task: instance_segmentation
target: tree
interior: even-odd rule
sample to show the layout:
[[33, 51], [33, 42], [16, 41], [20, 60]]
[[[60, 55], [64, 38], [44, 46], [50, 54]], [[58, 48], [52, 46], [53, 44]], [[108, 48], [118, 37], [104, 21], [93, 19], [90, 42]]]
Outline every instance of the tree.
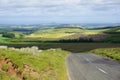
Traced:
[[13, 33], [4, 33], [3, 32], [2, 37], [12, 38], [15, 38], [15, 34]]

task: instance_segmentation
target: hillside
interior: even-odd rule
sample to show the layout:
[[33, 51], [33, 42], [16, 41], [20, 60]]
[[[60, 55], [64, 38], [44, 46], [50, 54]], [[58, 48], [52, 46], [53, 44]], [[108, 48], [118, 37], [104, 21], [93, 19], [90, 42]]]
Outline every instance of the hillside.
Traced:
[[76, 27], [66, 27], [62, 28], [63, 27], [59, 28], [55, 28], [46, 30], [39, 30], [31, 34], [26, 36], [28, 38], [56, 38], [54, 39], [59, 38], [60, 38], [73, 35], [76, 34], [96, 34], [101, 33], [102, 30], [89, 30]]
[[43, 50], [39, 50], [37, 47], [25, 48], [18, 49], [14, 48], [8, 48], [3, 46], [1, 47], [0, 48], [0, 71], [1, 69], [0, 75], [1, 73], [0, 78], [2, 80], [20, 80], [18, 79], [27, 80], [49, 80], [53, 79], [60, 80], [65, 80], [69, 79], [67, 77], [65, 65], [65, 56], [67, 56], [68, 52], [60, 49], [55, 49]]
[[110, 35], [110, 37], [106, 38], [105, 41], [106, 42], [119, 43], [120, 43], [120, 26], [118, 26], [116, 27], [110, 28], [110, 29], [103, 32]]
[[120, 35], [120, 26], [116, 26], [118, 27], [113, 27], [105, 31], [107, 33], [116, 34], [114, 33], [119, 33]]

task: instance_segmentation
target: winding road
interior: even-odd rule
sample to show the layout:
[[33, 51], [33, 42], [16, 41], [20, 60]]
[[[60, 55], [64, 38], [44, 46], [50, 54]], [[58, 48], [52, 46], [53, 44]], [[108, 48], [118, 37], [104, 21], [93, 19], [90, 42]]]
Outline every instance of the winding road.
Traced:
[[100, 56], [90, 53], [74, 53], [70, 54], [67, 58], [66, 62], [68, 71], [69, 79], [70, 80], [120, 80], [120, 63], [117, 62], [106, 58], [104, 58]]

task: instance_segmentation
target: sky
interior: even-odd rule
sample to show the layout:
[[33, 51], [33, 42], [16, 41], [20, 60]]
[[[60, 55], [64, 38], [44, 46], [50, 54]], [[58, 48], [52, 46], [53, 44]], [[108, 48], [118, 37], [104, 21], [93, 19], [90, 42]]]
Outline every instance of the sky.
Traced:
[[0, 24], [31, 24], [48, 23], [120, 23], [120, 0], [0, 0]]

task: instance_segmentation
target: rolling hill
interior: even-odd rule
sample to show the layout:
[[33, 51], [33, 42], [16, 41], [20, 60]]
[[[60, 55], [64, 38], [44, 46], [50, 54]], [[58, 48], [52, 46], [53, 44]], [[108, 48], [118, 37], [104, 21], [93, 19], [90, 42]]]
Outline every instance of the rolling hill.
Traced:
[[39, 30], [31, 34], [26, 36], [26, 38], [51, 38], [58, 39], [64, 37], [73, 35], [78, 34], [97, 34], [102, 32], [102, 30], [90, 30], [84, 29], [77, 27], [63, 27], [59, 28], [55, 28], [46, 30]]
[[59, 40], [73, 40], [74, 38], [74, 42], [81, 42], [86, 41], [90, 39], [90, 41], [95, 42], [97, 41], [102, 42], [111, 42], [115, 43], [113, 42], [117, 43], [115, 42], [119, 43], [120, 41], [119, 36], [120, 38], [120, 27], [118, 26], [114, 26], [116, 27], [110, 27], [91, 29], [86, 29], [79, 27], [57, 27], [49, 29], [40, 30], [40, 29], [34, 31], [30, 33], [25, 33], [14, 31], [16, 32], [9, 32], [15, 34], [15, 38], [9, 39], [8, 37], [5, 41], [5, 37], [0, 37], [0, 42], [3, 43], [7, 43], [5, 42], [12, 43], [19, 43], [17, 42], [22, 43], [20, 42], [24, 43], [29, 42], [29, 43], [33, 42], [35, 43], [44, 41], [48, 41], [59, 42]]

